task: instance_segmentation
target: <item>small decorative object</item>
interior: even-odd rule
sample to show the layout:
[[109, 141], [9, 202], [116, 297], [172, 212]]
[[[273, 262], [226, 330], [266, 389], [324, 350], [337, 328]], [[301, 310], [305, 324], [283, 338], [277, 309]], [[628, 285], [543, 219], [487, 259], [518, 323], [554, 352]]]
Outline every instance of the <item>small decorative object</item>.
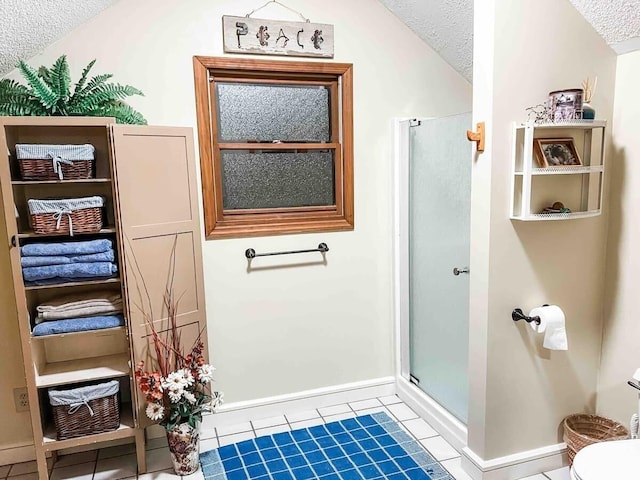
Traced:
[[[167, 319], [169, 327], [164, 332], [159, 332], [150, 311], [151, 300], [144, 281], [142, 280], [141, 295], [145, 295], [144, 304], [148, 305], [148, 312], [141, 308], [143, 317], [153, 342], [151, 350], [155, 352], [155, 368], [152, 372], [144, 371], [143, 360], [136, 366], [135, 377], [139, 388], [146, 397], [147, 403], [146, 414], [151, 420], [159, 422], [166, 430], [169, 448], [175, 473], [182, 476], [192, 474], [199, 469], [199, 429], [203, 413], [215, 411], [216, 407], [222, 403], [223, 394], [219, 392], [209, 392], [215, 368], [205, 362], [203, 354], [204, 345], [199, 336], [187, 355], [184, 351], [177, 322], [179, 298], [175, 297], [173, 290], [173, 273], [175, 269], [175, 254], [177, 234], [170, 257], [170, 271], [163, 299], [164, 311], [161, 316]], [[134, 258], [134, 268], [138, 268]]]
[[546, 104], [539, 104], [533, 107], [529, 107], [526, 109], [528, 117], [528, 122], [533, 122], [537, 124], [546, 123], [550, 123], [553, 121], [551, 112], [551, 108]]
[[[333, 25], [326, 24], [312, 23], [305, 16], [276, 0], [271, 0], [243, 17], [229, 16], [223, 16], [223, 36], [224, 52], [229, 53], [258, 54], [334, 58], [334, 35]], [[299, 22], [251, 18], [251, 15], [272, 3], [274, 3], [299, 15], [303, 21]]]
[[92, 144], [76, 145], [21, 144], [16, 144], [15, 149], [22, 180], [65, 180], [88, 179], [93, 177], [94, 173], [95, 148]]
[[571, 211], [568, 207], [567, 209], [562, 202], [555, 202], [551, 207], [547, 207], [543, 209], [541, 213], [544, 214], [552, 214], [567, 213], [571, 213]]
[[595, 120], [595, 110], [590, 103], [593, 97], [597, 84], [597, 78], [596, 76], [592, 84], [587, 76], [585, 82], [584, 80], [582, 84], [584, 91], [583, 114], [583, 119], [591, 120]]
[[549, 100], [553, 122], [564, 121], [568, 121], [582, 118], [583, 98], [583, 89], [570, 89], [568, 90], [564, 90], [554, 91], [549, 93]]
[[534, 150], [538, 165], [542, 168], [553, 167], [573, 167], [582, 165], [581, 161], [575, 147], [573, 138], [536, 138], [534, 141]]
[[37, 71], [23, 61], [18, 62], [17, 67], [28, 83], [28, 87], [10, 79], [0, 79], [0, 115], [15, 116], [90, 116], [115, 117], [118, 123], [133, 124], [147, 124], [145, 118], [122, 100], [133, 95], [143, 95], [141, 91], [131, 86], [110, 83], [106, 81], [114, 76], [110, 74], [97, 75], [88, 81], [88, 75], [96, 60], [91, 61], [84, 69], [79, 80], [71, 93], [71, 78], [66, 55], [61, 55], [50, 69], [42, 65]]

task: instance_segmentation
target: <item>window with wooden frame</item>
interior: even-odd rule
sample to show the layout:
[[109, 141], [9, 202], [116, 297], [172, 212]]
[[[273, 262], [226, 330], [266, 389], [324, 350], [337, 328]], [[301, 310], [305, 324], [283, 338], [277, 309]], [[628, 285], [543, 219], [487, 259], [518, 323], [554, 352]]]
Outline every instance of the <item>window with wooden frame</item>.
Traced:
[[352, 230], [354, 223], [353, 188], [353, 130], [352, 65], [320, 62], [286, 62], [195, 56], [194, 66], [197, 114], [206, 234], [207, 239], [218, 238], [344, 230]]

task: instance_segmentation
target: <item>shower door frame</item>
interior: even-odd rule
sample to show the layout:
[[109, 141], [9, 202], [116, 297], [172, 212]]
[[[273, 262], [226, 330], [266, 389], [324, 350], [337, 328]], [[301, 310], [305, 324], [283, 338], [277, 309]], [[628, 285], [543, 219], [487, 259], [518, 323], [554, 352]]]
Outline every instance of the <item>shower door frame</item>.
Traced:
[[448, 411], [410, 380], [410, 336], [409, 303], [409, 193], [410, 131], [412, 122], [419, 122], [433, 119], [433, 117], [394, 119], [394, 220], [393, 253], [394, 259], [395, 341], [396, 386], [398, 396], [436, 429], [436, 431], [459, 451], [467, 445], [467, 426]]

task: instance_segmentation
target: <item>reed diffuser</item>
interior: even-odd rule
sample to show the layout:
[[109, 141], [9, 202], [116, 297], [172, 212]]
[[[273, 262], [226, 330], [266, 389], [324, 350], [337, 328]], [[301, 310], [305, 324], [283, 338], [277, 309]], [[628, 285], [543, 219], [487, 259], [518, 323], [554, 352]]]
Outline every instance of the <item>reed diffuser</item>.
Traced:
[[590, 120], [595, 120], [595, 110], [590, 103], [593, 97], [597, 84], [597, 77], [594, 78], [593, 82], [590, 81], [589, 76], [581, 83], [584, 91], [583, 110], [583, 119]]

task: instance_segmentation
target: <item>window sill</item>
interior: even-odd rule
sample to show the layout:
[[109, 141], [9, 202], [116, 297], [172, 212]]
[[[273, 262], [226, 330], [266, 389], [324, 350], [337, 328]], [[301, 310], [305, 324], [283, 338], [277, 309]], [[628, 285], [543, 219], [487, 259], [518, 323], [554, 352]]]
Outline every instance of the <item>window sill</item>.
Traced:
[[350, 222], [345, 219], [329, 219], [325, 220], [317, 219], [309, 221], [295, 221], [279, 223], [272, 223], [245, 225], [224, 225], [219, 223], [214, 226], [213, 230], [206, 233], [206, 239], [237, 238], [288, 234], [294, 234], [354, 230], [353, 220]]

